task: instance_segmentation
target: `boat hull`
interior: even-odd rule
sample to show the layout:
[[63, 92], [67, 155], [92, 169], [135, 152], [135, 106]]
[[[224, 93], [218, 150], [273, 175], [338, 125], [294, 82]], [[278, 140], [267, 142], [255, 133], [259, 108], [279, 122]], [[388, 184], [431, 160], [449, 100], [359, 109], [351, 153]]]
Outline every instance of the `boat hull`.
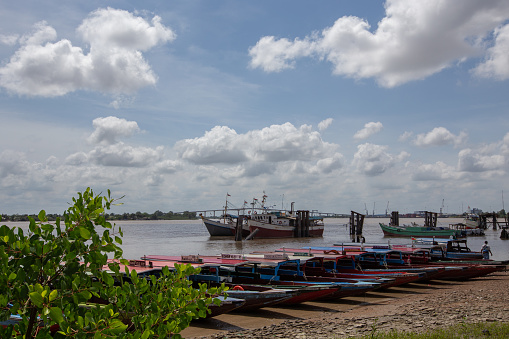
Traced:
[[[295, 226], [287, 225], [280, 225], [264, 223], [250, 220], [249, 223], [249, 229], [251, 233], [255, 232], [255, 238], [291, 238], [295, 237]], [[309, 228], [309, 237], [323, 237], [324, 226], [322, 225], [311, 225]]]
[[[224, 223], [217, 221], [211, 219], [203, 218], [203, 222], [205, 225], [211, 237], [212, 236], [234, 236], [236, 232], [236, 224], [230, 223]], [[242, 235], [244, 237], [249, 235], [249, 231], [247, 227], [243, 226]]]
[[435, 237], [439, 238], [460, 237], [461, 235], [461, 231], [445, 228], [418, 227], [408, 226], [410, 227], [402, 227], [390, 226], [380, 223], [380, 226], [385, 236], [402, 237]]

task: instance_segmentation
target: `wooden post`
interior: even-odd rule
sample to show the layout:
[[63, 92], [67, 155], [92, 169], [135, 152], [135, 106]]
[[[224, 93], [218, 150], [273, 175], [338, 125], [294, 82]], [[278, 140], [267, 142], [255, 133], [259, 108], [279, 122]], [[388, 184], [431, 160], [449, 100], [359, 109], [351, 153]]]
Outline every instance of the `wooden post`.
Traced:
[[355, 223], [355, 216], [354, 218], [355, 212], [353, 211], [351, 211], [350, 222], [350, 234], [352, 237], [355, 233], [356, 224]]
[[497, 217], [495, 212], [493, 212], [493, 230], [497, 230]]
[[239, 215], [236, 221], [235, 241], [242, 241], [242, 232], [244, 216]]
[[480, 218], [479, 227], [480, 228], [486, 230], [488, 226], [487, 225], [487, 216], [485, 214], [481, 214], [479, 217]]
[[359, 213], [352, 211], [351, 210], [350, 223], [350, 234], [353, 242], [360, 242], [362, 237], [362, 233], [364, 218], [365, 216]]
[[302, 218], [301, 211], [297, 211], [296, 223], [294, 232], [294, 236], [297, 238], [300, 238], [301, 236], [301, 220]]
[[304, 232], [306, 237], [309, 237], [310, 235], [309, 228], [310, 230], [310, 211], [308, 210], [306, 211], [305, 226], [305, 232]]
[[427, 211], [425, 211], [425, 219], [424, 226], [427, 227], [436, 227], [437, 225], [437, 221], [438, 213], [431, 212]]
[[392, 213], [390, 223], [391, 226], [399, 226], [399, 212], [397, 211], [392, 211]]

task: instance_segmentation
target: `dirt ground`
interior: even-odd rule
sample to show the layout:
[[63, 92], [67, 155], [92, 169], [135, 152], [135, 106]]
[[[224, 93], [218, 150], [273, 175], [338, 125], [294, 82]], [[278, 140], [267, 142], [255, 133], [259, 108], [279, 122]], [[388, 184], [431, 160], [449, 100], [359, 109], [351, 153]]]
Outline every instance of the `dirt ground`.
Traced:
[[231, 313], [195, 322], [181, 333], [186, 338], [216, 339], [221, 338], [291, 338], [295, 339], [316, 338], [345, 338], [380, 331], [400, 330], [419, 331], [447, 326], [460, 322], [476, 322], [480, 321], [497, 322], [509, 322], [509, 272], [505, 271], [491, 274], [485, 277], [462, 281], [433, 281], [429, 283], [414, 283], [381, 291], [370, 292], [360, 297], [350, 297], [331, 302], [309, 302], [291, 307], [284, 306], [265, 308], [249, 313]]

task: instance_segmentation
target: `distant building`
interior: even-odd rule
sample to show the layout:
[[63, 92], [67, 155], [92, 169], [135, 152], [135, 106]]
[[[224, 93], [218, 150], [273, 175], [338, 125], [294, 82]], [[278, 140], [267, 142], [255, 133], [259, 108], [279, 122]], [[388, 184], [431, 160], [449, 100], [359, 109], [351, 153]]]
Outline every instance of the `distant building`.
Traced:
[[483, 213], [483, 212], [482, 210], [477, 208], [474, 208], [470, 211], [474, 214], [475, 214], [479, 215]]

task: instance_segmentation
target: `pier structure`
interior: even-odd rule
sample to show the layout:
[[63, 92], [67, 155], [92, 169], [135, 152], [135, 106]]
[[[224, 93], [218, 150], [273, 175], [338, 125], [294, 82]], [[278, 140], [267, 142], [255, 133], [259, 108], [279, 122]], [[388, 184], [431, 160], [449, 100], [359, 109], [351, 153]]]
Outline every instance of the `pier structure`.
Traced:
[[438, 214], [439, 213], [426, 211], [424, 212], [425, 216], [424, 226], [427, 227], [435, 227], [437, 226], [437, 222]]
[[503, 217], [501, 222], [498, 218], [498, 214], [495, 212], [491, 212], [493, 213], [483, 213], [479, 215], [480, 223], [478, 228], [487, 229], [490, 227], [493, 227], [493, 230], [502, 229], [507, 229], [509, 226], [507, 215], [506, 216], [505, 221]]
[[354, 211], [351, 211], [350, 220], [350, 235], [353, 243], [354, 242], [362, 242], [363, 238], [362, 234], [363, 226], [365, 215], [359, 213]]
[[297, 213], [297, 217], [295, 231], [295, 237], [298, 238], [305, 237], [309, 237], [310, 216], [310, 212], [306, 210], [298, 210]]
[[399, 211], [392, 211], [389, 225], [392, 226], [399, 226]]

